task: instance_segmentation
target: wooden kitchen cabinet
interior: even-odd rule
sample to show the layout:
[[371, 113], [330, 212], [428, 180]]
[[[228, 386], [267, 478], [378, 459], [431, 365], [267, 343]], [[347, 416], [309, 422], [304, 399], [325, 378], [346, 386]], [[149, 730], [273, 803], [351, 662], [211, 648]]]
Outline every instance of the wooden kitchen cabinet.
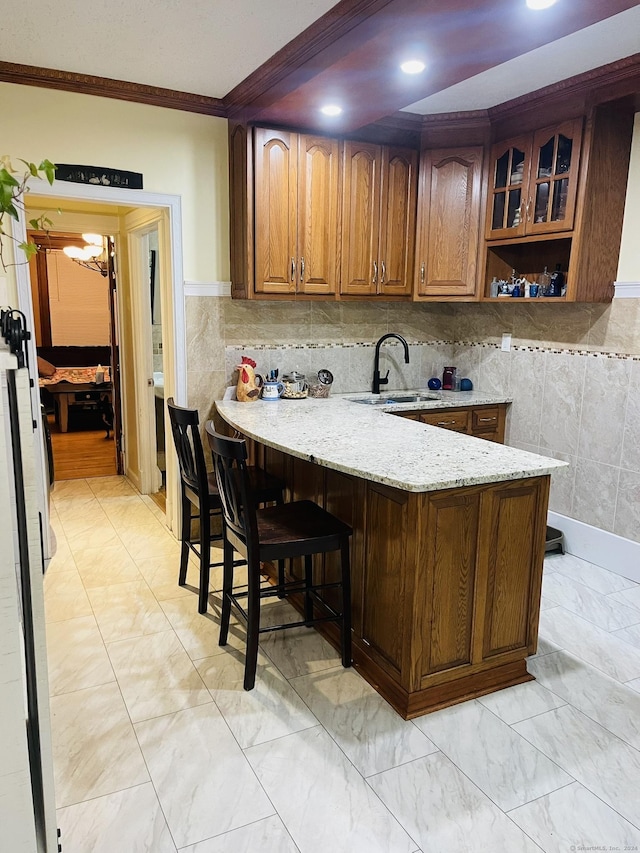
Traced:
[[475, 436], [499, 443], [504, 443], [506, 419], [506, 403], [484, 406], [472, 406], [455, 409], [451, 408], [408, 412], [395, 412], [400, 416], [438, 427]]
[[[491, 299], [491, 279], [509, 280], [513, 272], [532, 283], [538, 283], [545, 266], [550, 274], [559, 264], [566, 277], [566, 296], [543, 298], [548, 302], [608, 302], [612, 298], [617, 271], [635, 111], [635, 100], [627, 97], [592, 107], [585, 120], [579, 119], [534, 134], [528, 138], [514, 139], [494, 146], [490, 172], [485, 251], [481, 267], [484, 272], [483, 299]], [[526, 300], [502, 298], [504, 304], [518, 304]], [[523, 177], [521, 184], [516, 180], [520, 164]]]
[[340, 293], [344, 296], [365, 296], [408, 297], [411, 293], [411, 274], [415, 241], [415, 217], [417, 185], [417, 154], [414, 150], [348, 141], [344, 141], [343, 146], [342, 238], [342, 264]]
[[335, 293], [338, 273], [337, 258], [338, 241], [337, 230], [339, 179], [339, 156], [337, 140], [288, 132], [256, 128], [254, 134], [255, 201], [254, 217], [255, 239], [255, 292], [267, 294], [330, 294]]
[[581, 118], [566, 122], [559, 126], [540, 130], [531, 136], [525, 136], [498, 143], [492, 147], [490, 169], [490, 190], [487, 218], [486, 236], [489, 240], [537, 234], [546, 234], [573, 230], [583, 123]]
[[483, 147], [423, 151], [420, 167], [414, 296], [416, 300], [459, 298], [463, 300], [473, 299], [477, 293], [478, 263], [481, 229]]

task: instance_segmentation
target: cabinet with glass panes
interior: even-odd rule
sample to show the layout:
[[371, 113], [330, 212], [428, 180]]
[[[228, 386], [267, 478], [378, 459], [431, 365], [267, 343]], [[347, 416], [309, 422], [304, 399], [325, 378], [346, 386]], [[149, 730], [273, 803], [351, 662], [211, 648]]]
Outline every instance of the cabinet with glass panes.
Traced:
[[[636, 101], [626, 97], [594, 106], [583, 116], [493, 145], [489, 171], [484, 257], [479, 265], [485, 275], [480, 287], [482, 300], [503, 299], [507, 294], [501, 283], [520, 280], [519, 297], [504, 300], [514, 304], [525, 301], [609, 302], [612, 298], [618, 263]], [[565, 284], [559, 296], [544, 290], [541, 283], [548, 280], [544, 269], [551, 273], [558, 268], [562, 272]]]
[[490, 194], [487, 215], [486, 236], [488, 240], [501, 239], [571, 230], [573, 228], [582, 127], [582, 118], [551, 128], [547, 128], [530, 135], [504, 141], [493, 146], [490, 170]]

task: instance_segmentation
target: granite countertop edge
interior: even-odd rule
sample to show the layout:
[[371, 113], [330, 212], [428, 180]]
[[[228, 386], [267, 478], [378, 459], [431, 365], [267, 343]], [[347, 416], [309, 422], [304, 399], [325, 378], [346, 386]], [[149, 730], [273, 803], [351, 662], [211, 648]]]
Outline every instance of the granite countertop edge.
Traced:
[[328, 399], [257, 401], [249, 404], [226, 400], [215, 403], [222, 418], [241, 433], [271, 448], [334, 470], [410, 492], [429, 492], [547, 475], [568, 464], [558, 460], [411, 420], [388, 416], [396, 411], [496, 404], [511, 401], [503, 395], [486, 395], [474, 391], [454, 393], [440, 399], [383, 406], [365, 406], [350, 399], [369, 395], [337, 395]]

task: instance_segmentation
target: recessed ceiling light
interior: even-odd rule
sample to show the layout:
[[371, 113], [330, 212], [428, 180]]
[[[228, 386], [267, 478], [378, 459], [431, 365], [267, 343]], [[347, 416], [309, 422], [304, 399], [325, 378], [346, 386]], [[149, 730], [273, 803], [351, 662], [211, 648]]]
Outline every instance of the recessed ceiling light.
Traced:
[[402, 63], [400, 67], [403, 72], [407, 74], [417, 74], [422, 72], [426, 67], [425, 63], [419, 60], [410, 60]]
[[531, 9], [538, 10], [547, 8], [553, 5], [557, 0], [526, 0], [527, 6]]
[[329, 104], [321, 107], [320, 111], [327, 116], [337, 116], [341, 114], [343, 110], [341, 106]]

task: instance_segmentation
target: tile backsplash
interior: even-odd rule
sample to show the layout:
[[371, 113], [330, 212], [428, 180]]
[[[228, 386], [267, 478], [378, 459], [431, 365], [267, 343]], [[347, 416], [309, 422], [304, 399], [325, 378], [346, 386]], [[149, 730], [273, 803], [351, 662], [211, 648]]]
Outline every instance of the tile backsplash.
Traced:
[[[390, 370], [389, 389], [423, 387], [431, 375], [441, 376], [444, 364], [455, 364], [462, 375], [471, 378], [477, 391], [503, 393], [513, 398], [507, 425], [507, 444], [570, 462], [552, 480], [550, 505], [553, 510], [639, 542], [640, 536], [640, 299], [621, 299], [609, 304], [459, 304], [238, 302], [218, 297], [187, 297], [188, 380], [189, 404], [199, 408], [203, 420], [211, 416], [214, 402], [236, 378], [234, 369], [243, 354], [254, 358], [261, 373], [277, 368], [283, 373], [296, 368], [311, 376], [324, 367], [334, 373], [334, 392], [367, 391], [371, 382], [375, 341], [388, 331], [404, 335], [410, 346], [410, 364], [405, 366], [401, 346], [391, 341], [382, 347], [381, 371]], [[499, 344], [504, 333], [512, 334], [512, 350], [503, 353]]]

